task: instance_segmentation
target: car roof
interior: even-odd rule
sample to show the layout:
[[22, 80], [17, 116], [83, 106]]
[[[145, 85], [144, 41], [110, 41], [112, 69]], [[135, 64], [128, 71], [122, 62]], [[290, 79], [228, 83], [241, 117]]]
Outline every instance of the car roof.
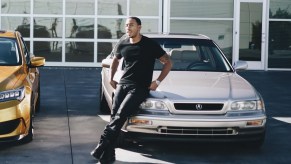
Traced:
[[199, 34], [193, 34], [177, 33], [144, 33], [143, 35], [148, 37], [151, 38], [181, 38], [196, 39], [200, 39], [211, 40], [210, 38], [205, 35]]
[[16, 31], [6, 30], [0, 30], [0, 39], [1, 37], [12, 38], [16, 38]]

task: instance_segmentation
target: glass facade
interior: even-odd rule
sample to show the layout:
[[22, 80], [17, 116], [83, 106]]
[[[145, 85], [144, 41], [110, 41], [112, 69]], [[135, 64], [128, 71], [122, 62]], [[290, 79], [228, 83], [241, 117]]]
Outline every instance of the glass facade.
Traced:
[[269, 30], [268, 61], [268, 67], [271, 68], [291, 68], [291, 13], [291, 1], [289, 0], [270, 0]]
[[[42, 0], [0, 0], [2, 7], [0, 21], [1, 29], [16, 30], [20, 31], [24, 38], [29, 49], [37, 56], [42, 56], [46, 58], [46, 65], [53, 66], [99, 66], [101, 61], [111, 52], [113, 46], [124, 33], [124, 23], [126, 18], [131, 15], [137, 15], [142, 19], [143, 25], [143, 32], [161, 32], [162, 26], [162, 0], [151, 0], [147, 1], [131, 0]], [[148, 12], [149, 7], [151, 12]]]
[[171, 20], [171, 32], [176, 33], [183, 31], [184, 33], [188, 33], [197, 34], [197, 33], [205, 35], [209, 37], [215, 41], [220, 47], [229, 60], [230, 62], [232, 58], [232, 28], [232, 21], [220, 20], [221, 21], [215, 20]]
[[127, 5], [128, 1], [126, 0], [98, 0], [98, 15], [109, 15], [113, 16], [122, 15], [127, 15], [128, 10]]
[[221, 1], [213, 0], [171, 0], [170, 19], [170, 31], [176, 33], [182, 32], [185, 33], [198, 34], [202, 34], [207, 36], [213, 39], [221, 48], [227, 57], [230, 62], [232, 61], [233, 33], [233, 12], [234, 4], [233, 0], [219, 0]]
[[[158, 16], [159, 14], [159, 1], [157, 0], [148, 0], [144, 1], [138, 0], [131, 0], [130, 3], [130, 15], [135, 15], [140, 16], [138, 15], [149, 16]], [[143, 8], [147, 10], [145, 10], [141, 9]]]
[[[0, 0], [1, 4], [1, 10], [0, 25], [1, 29], [8, 29], [17, 30], [21, 32], [31, 52], [38, 56], [45, 56], [48, 66], [100, 66], [100, 62], [111, 52], [113, 46], [124, 33], [124, 27], [125, 19], [129, 16], [139, 16], [142, 20], [142, 33], [150, 33], [161, 32], [165, 29], [170, 32], [177, 33], [199, 33], [210, 37], [218, 44], [226, 55], [231, 63], [233, 59], [234, 37], [235, 10], [237, 10], [235, 4], [236, 0], [148, 0], [146, 1], [136, 0], [34, 0]], [[269, 7], [268, 12], [267, 25], [268, 39], [265, 53], [267, 65], [266, 69], [291, 69], [291, 21], [291, 0], [261, 0]], [[246, 38], [247, 28], [242, 25], [241, 35], [239, 39], [242, 44], [244, 40], [250, 40], [250, 36], [255, 34], [253, 32]], [[249, 41], [245, 45], [239, 44], [247, 50], [250, 48]]]
[[240, 23], [239, 44], [239, 60], [252, 61], [261, 61], [261, 47], [262, 39], [261, 41], [262, 31], [262, 3], [246, 2], [242, 2], [240, 5]]
[[51, 14], [58, 15], [62, 14], [63, 7], [62, 9], [63, 4], [63, 0], [34, 0], [33, 3], [33, 13], [36, 14]]
[[30, 14], [31, 12], [31, 4], [30, 6], [31, 0], [13, 0], [13, 2], [10, 0], [2, 0], [1, 3], [1, 13], [4, 14], [2, 13], [13, 14]]
[[95, 8], [95, 0], [81, 0], [83, 1], [77, 0], [66, 0], [66, 15], [94, 15]]
[[170, 14], [171, 12], [171, 17], [184, 17], [203, 18], [233, 18], [233, 4], [234, 4], [233, 0], [171, 0], [171, 7]]

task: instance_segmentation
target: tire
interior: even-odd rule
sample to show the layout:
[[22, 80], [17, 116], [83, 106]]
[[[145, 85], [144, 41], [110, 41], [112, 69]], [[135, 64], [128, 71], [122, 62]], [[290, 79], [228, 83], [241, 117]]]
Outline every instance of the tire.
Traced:
[[99, 91], [100, 95], [100, 101], [99, 99], [100, 105], [100, 112], [106, 114], [110, 114], [110, 109], [107, 102], [105, 97], [104, 92], [102, 85], [102, 81], [100, 84], [100, 93]]

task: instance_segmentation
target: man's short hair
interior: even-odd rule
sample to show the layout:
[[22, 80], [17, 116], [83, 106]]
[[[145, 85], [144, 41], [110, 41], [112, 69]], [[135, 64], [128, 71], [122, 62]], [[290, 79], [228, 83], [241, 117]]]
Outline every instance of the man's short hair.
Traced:
[[136, 24], [141, 25], [141, 20], [137, 17], [129, 17], [129, 19], [133, 19], [138, 23]]

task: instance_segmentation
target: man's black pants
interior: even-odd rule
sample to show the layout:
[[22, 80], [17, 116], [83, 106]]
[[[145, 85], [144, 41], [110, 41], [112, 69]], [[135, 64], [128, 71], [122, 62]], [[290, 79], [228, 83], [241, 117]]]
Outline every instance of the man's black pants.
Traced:
[[113, 138], [109, 137], [109, 138], [105, 136], [105, 137], [113, 142], [117, 139], [116, 138], [127, 119], [130, 116], [137, 113], [139, 109], [140, 104], [148, 97], [149, 93], [149, 89], [144, 87], [140, 87], [135, 85], [117, 85], [117, 86], [114, 97], [113, 102], [111, 117], [112, 118], [110, 122], [107, 126], [106, 129], [110, 128], [110, 132], [111, 130], [117, 135], [112, 135], [114, 136]]

